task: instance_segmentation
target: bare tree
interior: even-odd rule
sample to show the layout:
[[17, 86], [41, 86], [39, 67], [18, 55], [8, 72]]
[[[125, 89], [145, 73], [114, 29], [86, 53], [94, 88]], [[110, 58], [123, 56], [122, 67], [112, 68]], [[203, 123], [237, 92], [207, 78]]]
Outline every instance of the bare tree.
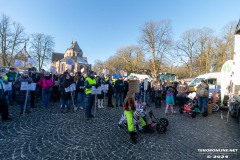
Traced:
[[37, 57], [38, 67], [39, 71], [43, 66], [43, 64], [50, 60], [53, 49], [55, 45], [55, 42], [53, 41], [53, 37], [49, 35], [42, 34], [36, 33], [38, 34], [32, 34], [31, 37], [31, 52], [34, 57]]
[[98, 59], [94, 61], [94, 62], [93, 70], [96, 72], [102, 72], [103, 70], [104, 68], [105, 70], [105, 64], [107, 64], [103, 61]]
[[146, 22], [144, 26], [141, 30], [142, 35], [140, 39], [140, 43], [143, 49], [144, 53], [146, 53], [146, 55], [150, 55], [150, 57], [152, 65], [153, 76], [155, 76], [156, 77], [161, 70], [162, 64], [164, 61], [167, 55], [170, 51], [172, 44], [172, 39], [171, 37], [172, 33], [172, 29], [170, 21], [166, 20], [162, 20], [164, 21], [156, 22]]
[[12, 22], [10, 18], [4, 14], [2, 14], [0, 20], [0, 46], [1, 50], [2, 64], [5, 66], [11, 66], [14, 55], [17, 53], [21, 45], [26, 41], [26, 37], [24, 32], [24, 28], [18, 23], [16, 22]]
[[144, 55], [143, 53], [138, 46], [126, 46], [128, 47], [124, 47], [118, 50], [116, 54], [117, 60], [121, 62], [123, 70], [128, 72], [129, 73], [133, 72], [137, 70], [138, 70], [143, 67], [144, 63]]
[[198, 48], [198, 51], [199, 55], [197, 59], [196, 57], [196, 61], [200, 60], [199, 64], [198, 62], [194, 63], [195, 64], [195, 68], [199, 68], [197, 69], [202, 73], [208, 73], [210, 71], [211, 65], [212, 64], [214, 60], [212, 59], [214, 54], [213, 52], [214, 44], [213, 42], [214, 38], [213, 33], [214, 33], [212, 29], [208, 28], [203, 28], [199, 30]]
[[176, 50], [181, 62], [185, 64], [187, 67], [189, 72], [189, 76], [192, 77], [193, 74], [194, 58], [198, 56], [197, 48], [198, 42], [198, 30], [189, 30], [185, 32], [184, 32], [181, 37], [179, 41], [177, 42], [176, 47], [177, 50]]

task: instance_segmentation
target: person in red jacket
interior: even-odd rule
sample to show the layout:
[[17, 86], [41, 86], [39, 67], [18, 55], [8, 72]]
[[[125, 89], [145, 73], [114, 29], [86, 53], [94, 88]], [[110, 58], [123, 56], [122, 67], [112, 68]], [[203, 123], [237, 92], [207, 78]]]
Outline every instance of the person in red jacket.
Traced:
[[55, 83], [51, 77], [49, 72], [45, 72], [43, 77], [41, 78], [37, 84], [40, 86], [41, 86], [42, 90], [42, 108], [49, 108], [50, 96], [52, 91], [52, 87], [53, 87]]

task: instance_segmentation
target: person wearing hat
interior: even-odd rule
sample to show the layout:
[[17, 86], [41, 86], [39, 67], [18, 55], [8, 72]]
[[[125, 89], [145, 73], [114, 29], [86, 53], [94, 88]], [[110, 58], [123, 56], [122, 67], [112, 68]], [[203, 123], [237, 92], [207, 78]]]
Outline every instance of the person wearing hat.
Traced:
[[23, 82], [25, 82], [29, 84], [31, 84], [33, 82], [31, 77], [29, 76], [28, 71], [24, 71], [22, 75], [18, 78], [17, 79], [14, 83], [14, 87], [16, 91], [16, 100], [18, 104], [20, 107], [20, 114], [23, 114], [25, 102], [26, 96], [28, 96], [27, 102], [25, 108], [26, 106], [26, 113], [30, 113], [29, 104], [30, 95], [27, 95], [28, 92], [25, 90], [21, 90], [21, 86]]
[[86, 107], [85, 113], [86, 117], [86, 120], [90, 120], [88, 119], [93, 118], [95, 117], [92, 115], [92, 107], [94, 103], [95, 99], [95, 97], [96, 96], [92, 95], [92, 86], [96, 86], [97, 84], [96, 80], [94, 76], [94, 72], [93, 71], [89, 71], [88, 76], [85, 80], [85, 89], [86, 99], [86, 103], [85, 107]]
[[118, 80], [115, 82], [116, 94], [116, 106], [117, 108], [120, 104], [121, 108], [123, 104], [124, 90], [124, 82], [122, 78], [122, 76], [119, 76]]
[[[33, 82], [33, 83], [37, 83], [40, 79], [40, 77], [37, 73], [37, 71], [36, 67], [32, 67], [30, 70], [30, 77], [32, 78]], [[34, 91], [30, 91], [31, 96], [30, 105], [32, 109], [33, 107], [34, 109], [35, 105], [36, 91], [37, 87]]]
[[206, 82], [205, 80], [201, 80], [201, 83], [197, 86], [196, 95], [198, 98], [198, 102], [199, 110], [202, 111], [202, 105], [204, 106], [204, 110], [203, 115], [205, 118], [208, 114], [207, 100], [209, 95], [209, 86]]
[[49, 72], [45, 72], [43, 77], [39, 80], [37, 84], [40, 86], [41, 86], [42, 96], [42, 106], [43, 110], [45, 108], [49, 108], [50, 96], [52, 91], [52, 87], [53, 87], [55, 83], [51, 77]]

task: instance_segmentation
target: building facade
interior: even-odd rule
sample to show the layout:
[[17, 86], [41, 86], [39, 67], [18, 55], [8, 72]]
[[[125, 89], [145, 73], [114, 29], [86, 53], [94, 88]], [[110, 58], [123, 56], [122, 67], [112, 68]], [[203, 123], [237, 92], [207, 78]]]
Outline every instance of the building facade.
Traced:
[[[57, 74], [58, 73], [62, 73], [66, 71], [71, 72], [69, 73], [83, 72], [87, 73], [90, 68], [92, 66], [88, 64], [87, 57], [83, 57], [83, 53], [77, 42], [75, 41], [76, 42], [72, 42], [71, 46], [64, 52], [66, 53], [59, 53], [53, 52], [52, 55], [52, 60], [51, 65], [55, 67], [56, 67]], [[66, 63], [69, 61], [70, 58], [74, 63], [75, 64], [70, 65]]]
[[24, 66], [22, 67], [17, 67], [18, 69], [23, 70], [28, 70], [29, 67], [30, 69], [33, 65], [30, 63], [28, 63], [28, 59], [31, 58], [31, 57], [27, 51], [26, 48], [26, 43], [24, 47], [24, 48], [17, 53], [14, 57], [12, 63], [14, 64], [11, 66], [15, 66], [14, 65], [15, 60], [19, 60], [24, 62]]

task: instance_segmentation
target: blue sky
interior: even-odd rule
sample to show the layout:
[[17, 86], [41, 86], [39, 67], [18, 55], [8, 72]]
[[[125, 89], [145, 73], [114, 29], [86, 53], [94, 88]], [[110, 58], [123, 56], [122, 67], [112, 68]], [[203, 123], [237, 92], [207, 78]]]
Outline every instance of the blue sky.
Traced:
[[239, 8], [240, 4], [240, 0], [0, 0], [0, 13], [4, 13], [16, 21], [23, 25], [27, 34], [38, 33], [48, 34], [54, 37], [55, 45], [54, 51], [64, 53], [71, 44], [72, 41], [77, 41], [80, 47], [83, 51], [83, 55], [88, 57], [88, 63], [94, 63], [95, 59], [105, 60], [116, 53], [117, 49], [130, 45], [136, 45], [140, 36], [140, 29], [146, 21], [152, 21], [171, 20], [175, 41], [179, 38], [182, 33], [190, 29], [196, 29], [204, 27], [208, 27], [213, 29], [219, 36], [223, 27], [231, 21], [238, 21], [240, 17], [240, 13]]

